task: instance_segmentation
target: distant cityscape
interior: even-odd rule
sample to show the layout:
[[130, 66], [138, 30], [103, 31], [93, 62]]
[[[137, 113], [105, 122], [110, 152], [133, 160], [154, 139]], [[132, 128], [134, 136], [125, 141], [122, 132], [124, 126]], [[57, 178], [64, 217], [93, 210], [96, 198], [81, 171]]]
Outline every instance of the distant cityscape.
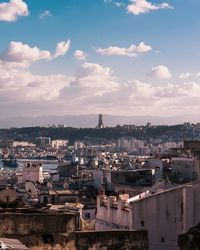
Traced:
[[[116, 248], [119, 243], [127, 249], [151, 250], [172, 249], [184, 249], [184, 241], [190, 239], [191, 243], [186, 243], [190, 246], [195, 243], [190, 237], [196, 237], [197, 232], [193, 228], [199, 219], [198, 192], [200, 185], [200, 125], [187, 123], [173, 126], [154, 126], [150, 122], [143, 126], [129, 125], [106, 127], [103, 114], [96, 117], [96, 127], [89, 129], [81, 129], [69, 128], [62, 125], [49, 125], [44, 127], [14, 128], [0, 130], [0, 145], [1, 159], [0, 182], [0, 225], [6, 230], [0, 231], [1, 235], [0, 241], [2, 245], [18, 245], [18, 249], [40, 249], [57, 246], [61, 249], [89, 249], [88, 240], [95, 246], [102, 245]], [[136, 241], [131, 240], [136, 237]]]

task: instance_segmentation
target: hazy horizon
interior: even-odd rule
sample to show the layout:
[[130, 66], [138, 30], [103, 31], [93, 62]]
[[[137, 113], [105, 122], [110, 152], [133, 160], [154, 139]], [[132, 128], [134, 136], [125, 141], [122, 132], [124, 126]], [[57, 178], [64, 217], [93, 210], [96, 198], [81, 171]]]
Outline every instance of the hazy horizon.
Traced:
[[[63, 124], [68, 127], [83, 128], [96, 128], [98, 121], [98, 114], [90, 114], [86, 115], [76, 115], [54, 116], [37, 116], [33, 117], [23, 116], [19, 116], [3, 118], [0, 118], [0, 128], [21, 127], [26, 127], [45, 126], [50, 125]], [[196, 123], [200, 122], [198, 119], [194, 120], [188, 120], [188, 116], [184, 116], [176, 117], [177, 122], [174, 123], [175, 117], [163, 117], [143, 116], [117, 116], [106, 114], [103, 115], [104, 127], [113, 127], [117, 125], [131, 124], [138, 125], [145, 125], [150, 122], [154, 125], [173, 125], [182, 124], [185, 122]]]

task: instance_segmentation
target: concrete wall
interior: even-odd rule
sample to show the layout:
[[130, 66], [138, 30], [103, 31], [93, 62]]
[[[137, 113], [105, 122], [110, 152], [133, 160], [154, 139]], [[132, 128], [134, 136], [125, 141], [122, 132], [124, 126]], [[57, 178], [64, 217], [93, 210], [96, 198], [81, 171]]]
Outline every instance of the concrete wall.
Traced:
[[50, 235], [51, 235], [55, 244], [58, 240], [58, 233], [65, 233], [69, 234], [75, 232], [76, 228], [77, 217], [73, 214], [67, 213], [47, 213], [49, 214], [41, 213], [0, 213], [0, 237], [11, 238], [16, 238], [23, 242], [28, 247], [32, 246], [36, 246], [40, 245], [44, 243], [44, 237]]
[[200, 220], [200, 215], [199, 211], [200, 205], [200, 182], [197, 181], [192, 183], [173, 188], [139, 200], [126, 204], [126, 210], [122, 209], [123, 202], [119, 200], [117, 201], [111, 197], [102, 197], [102, 201], [98, 197], [95, 229], [98, 230], [125, 229], [130, 229], [139, 230], [144, 229], [148, 231], [149, 237], [149, 246], [150, 250], [178, 250], [178, 235], [187, 232], [188, 229], [196, 225]]
[[178, 235], [183, 233], [200, 221], [199, 207], [200, 207], [200, 182], [195, 182], [190, 185], [181, 186], [149, 197], [135, 202], [130, 204], [130, 210], [132, 214], [132, 225], [130, 225], [130, 228], [138, 230], [141, 229], [146, 229], [149, 234], [149, 238], [150, 250], [178, 250], [178, 245], [177, 241]]
[[173, 250], [177, 249], [177, 239], [176, 239], [178, 232], [183, 232], [183, 214], [182, 193], [179, 189], [172, 192], [162, 193], [140, 201], [133, 203], [131, 208], [133, 219], [132, 223], [132, 228], [137, 229], [144, 229], [148, 230], [149, 236], [150, 250]]
[[147, 232], [143, 230], [141, 231], [128, 231], [124, 230], [126, 231], [109, 231], [101, 232], [103, 231], [93, 232], [77, 232], [75, 233], [76, 239], [76, 249], [79, 250], [107, 250], [111, 249], [116, 250], [125, 250], [123, 249], [132, 250], [148, 250], [148, 236]]
[[97, 212], [96, 217], [95, 230], [102, 230], [123, 229], [129, 229], [129, 226], [131, 218], [131, 213], [129, 213], [129, 209], [124, 205], [128, 203], [123, 201], [122, 200], [116, 201], [112, 200], [116, 198], [117, 197], [106, 197], [106, 200], [102, 200], [103, 196], [97, 198]]

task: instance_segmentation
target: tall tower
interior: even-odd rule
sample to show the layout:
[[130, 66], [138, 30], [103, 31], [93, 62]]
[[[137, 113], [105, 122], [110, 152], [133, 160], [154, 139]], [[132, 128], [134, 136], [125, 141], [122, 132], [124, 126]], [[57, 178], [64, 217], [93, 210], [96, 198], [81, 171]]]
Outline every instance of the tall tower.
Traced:
[[104, 128], [103, 121], [103, 114], [99, 114], [99, 119], [98, 124], [96, 128], [97, 129], [99, 129]]

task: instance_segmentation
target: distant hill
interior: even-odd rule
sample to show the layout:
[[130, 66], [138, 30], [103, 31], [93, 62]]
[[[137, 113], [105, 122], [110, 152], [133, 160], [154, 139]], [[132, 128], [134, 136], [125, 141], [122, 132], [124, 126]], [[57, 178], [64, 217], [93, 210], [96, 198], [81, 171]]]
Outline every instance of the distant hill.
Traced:
[[[65, 124], [69, 127], [82, 128], [93, 128], [97, 126], [98, 120], [98, 114], [91, 114], [87, 115], [76, 115], [54, 116], [45, 116], [31, 117], [21, 116], [5, 118], [0, 118], [0, 128], [21, 127], [40, 126], [44, 126], [50, 124]], [[149, 122], [155, 125], [160, 125], [162, 124], [167, 125], [171, 125], [185, 123], [183, 121], [198, 122], [198, 117], [194, 119], [194, 116], [190, 116], [168, 117], [144, 116], [123, 116], [109, 115], [105, 114], [104, 117], [104, 125], [111, 127], [115, 126], [118, 124], [122, 125], [125, 124], [130, 124], [143, 125]]]
[[43, 136], [48, 137], [52, 139], [68, 139], [72, 145], [75, 140], [83, 140], [88, 139], [97, 142], [104, 140], [112, 140], [116, 141], [118, 138], [126, 136], [131, 137], [149, 142], [152, 142], [152, 139], [157, 141], [158, 143], [162, 142], [175, 141], [181, 141], [185, 139], [190, 140], [196, 139], [199, 140], [200, 138], [200, 126], [194, 125], [190, 126], [186, 125], [163, 126], [159, 126], [147, 127], [146, 126], [136, 127], [130, 130], [123, 127], [113, 127], [101, 129], [87, 128], [73, 128], [69, 127], [63, 128], [29, 127], [18, 128], [6, 129], [0, 129], [0, 139], [9, 139], [18, 141], [18, 140], [22, 141], [26, 140], [31, 142], [35, 142], [37, 137]]

